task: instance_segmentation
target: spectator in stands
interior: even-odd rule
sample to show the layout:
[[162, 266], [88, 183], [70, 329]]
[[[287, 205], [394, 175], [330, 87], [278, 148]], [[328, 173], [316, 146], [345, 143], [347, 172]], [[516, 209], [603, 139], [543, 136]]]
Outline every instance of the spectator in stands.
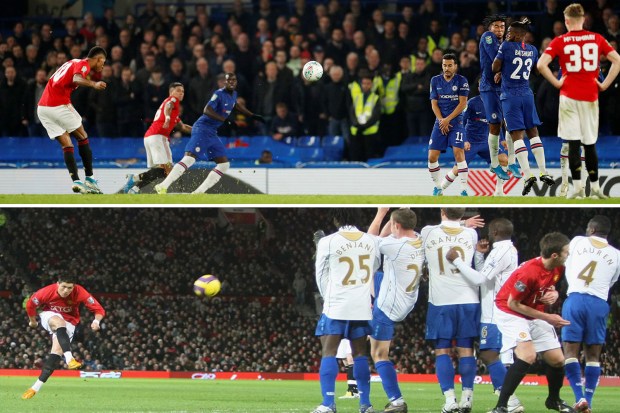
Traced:
[[184, 117], [188, 124], [192, 124], [202, 114], [204, 107], [208, 101], [216, 87], [216, 80], [210, 69], [209, 64], [205, 58], [199, 58], [196, 62], [196, 69], [197, 73], [189, 82], [189, 86], [187, 89], [187, 96], [185, 100], [185, 112]]
[[170, 70], [166, 78], [166, 83], [171, 83], [178, 82], [184, 84], [182, 85], [186, 85], [190, 82], [185, 73], [183, 62], [180, 58], [173, 58], [170, 64]]
[[535, 19], [536, 21], [535, 25], [537, 36], [541, 39], [547, 37], [553, 37], [553, 26], [555, 22], [559, 22], [563, 25], [564, 19], [562, 11], [558, 8], [558, 4], [557, 0], [545, 0], [545, 9], [543, 13]]
[[332, 31], [331, 36], [325, 47], [325, 56], [333, 59], [336, 65], [344, 66], [346, 57], [346, 56], [350, 50], [350, 48], [348, 44], [344, 42], [344, 33], [342, 29], [336, 26]]
[[261, 152], [261, 156], [257, 161], [256, 159], [256, 164], [272, 164], [273, 160], [273, 155], [271, 151], [267, 149], [266, 149]]
[[143, 67], [135, 72], [135, 78], [138, 83], [142, 89], [145, 89], [153, 72], [156, 67], [156, 57], [154, 53], [150, 52], [144, 56], [144, 67]]
[[465, 76], [471, 85], [475, 84], [477, 79], [481, 72], [480, 62], [477, 54], [473, 54], [466, 50], [464, 50], [458, 54], [459, 58], [459, 74]]
[[254, 83], [253, 98], [252, 106], [257, 113], [261, 113], [265, 117], [266, 123], [263, 130], [259, 130], [259, 134], [266, 135], [271, 129], [271, 122], [275, 114], [275, 106], [277, 102], [281, 102], [286, 103], [289, 108], [293, 110], [290, 85], [278, 79], [278, 70], [275, 62], [271, 61], [265, 65], [264, 75], [259, 75]]
[[294, 77], [298, 77], [301, 70], [303, 66], [301, 58], [301, 51], [299, 46], [293, 45], [289, 49], [289, 58], [286, 65], [292, 72]]
[[328, 127], [327, 134], [334, 136], [341, 136], [348, 140], [349, 136], [348, 111], [347, 106], [347, 100], [349, 95], [347, 85], [344, 80], [344, 73], [342, 67], [336, 65], [331, 68], [327, 75], [332, 80], [325, 85], [322, 102], [322, 118], [327, 119], [328, 123]]
[[287, 58], [287, 54], [285, 50], [276, 50], [274, 61], [276, 62], [276, 66], [278, 71], [277, 77], [279, 81], [284, 83], [288, 85], [293, 82], [294, 76], [292, 70], [286, 66]]
[[247, 79], [241, 73], [237, 73], [237, 66], [233, 59], [228, 59], [223, 63], [222, 68], [224, 73], [236, 73], [237, 81], [237, 92], [239, 96], [246, 98], [251, 98], [251, 88]]
[[442, 73], [442, 61], [444, 53], [442, 49], [436, 48], [431, 54], [430, 62], [427, 66], [427, 71], [431, 77], [431, 78]]
[[401, 84], [400, 91], [402, 95], [401, 99], [404, 105], [404, 109], [406, 118], [408, 136], [429, 136], [434, 122], [428, 99], [428, 94], [431, 76], [426, 69], [426, 62], [422, 59], [415, 60], [415, 72], [404, 75]]
[[273, 119], [271, 125], [271, 134], [273, 139], [277, 141], [281, 141], [285, 138], [298, 136], [300, 129], [299, 124], [295, 115], [289, 112], [287, 105], [283, 102], [276, 103], [276, 115]]
[[141, 113], [140, 87], [136, 80], [133, 79], [133, 73], [129, 67], [123, 67], [120, 80], [113, 83], [112, 88], [114, 95], [114, 100], [116, 107], [116, 112], [118, 131], [118, 135], [122, 137], [139, 137], [143, 135], [144, 131], [141, 124], [135, 120], [142, 118]]
[[22, 100], [24, 96], [26, 88], [26, 83], [21, 77], [17, 76], [17, 70], [13, 67], [6, 67], [4, 70], [4, 78], [0, 83], [0, 113], [2, 113], [2, 120], [0, 123], [0, 136], [26, 136], [26, 129], [22, 123]]
[[168, 91], [163, 76], [162, 70], [157, 65], [152, 71], [147, 83], [143, 91], [143, 113], [145, 126], [147, 126], [151, 123], [156, 112], [160, 104], [168, 95]]
[[[542, 124], [538, 127], [540, 136], [557, 136], [558, 128], [558, 116], [560, 95], [560, 91], [554, 87], [547, 81], [543, 80], [540, 85], [536, 94], [536, 105]], [[556, 67], [553, 71], [554, 76], [558, 76], [558, 71]]]
[[[430, 20], [429, 28], [429, 32], [427, 36], [428, 44], [428, 51], [432, 54], [434, 50], [438, 48], [442, 50], [446, 50], [449, 45], [449, 41], [448, 37], [443, 34], [444, 33], [439, 19], [434, 18]], [[430, 0], [426, 0], [425, 3], [433, 1]]]
[[46, 72], [42, 69], [37, 70], [37, 71], [34, 79], [29, 79], [24, 95], [22, 122], [28, 129], [28, 136], [35, 137], [45, 137], [47, 134], [40, 121], [37, 114], [37, 105], [44, 91], [47, 81]]
[[112, 75], [112, 67], [106, 64], [103, 68], [102, 75], [102, 81], [112, 86], [101, 91], [90, 88], [89, 103], [92, 109], [95, 113], [95, 119], [97, 132], [96, 136], [105, 137], [114, 137], [118, 136], [117, 129], [117, 106], [116, 106]]
[[606, 31], [603, 36], [609, 41], [615, 41], [616, 43], [620, 42], [620, 18], [615, 14], [608, 18], [606, 26]]

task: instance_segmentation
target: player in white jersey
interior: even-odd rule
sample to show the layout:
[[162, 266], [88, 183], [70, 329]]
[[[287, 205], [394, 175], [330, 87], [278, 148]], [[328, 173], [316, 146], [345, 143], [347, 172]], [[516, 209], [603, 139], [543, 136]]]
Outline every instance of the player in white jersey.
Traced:
[[[495, 392], [499, 394], [506, 375], [506, 368], [504, 363], [511, 364], [512, 352], [507, 352], [500, 357], [500, 351], [502, 347], [502, 337], [494, 318], [495, 308], [495, 298], [499, 290], [518, 265], [518, 253], [511, 240], [514, 228], [512, 222], [504, 218], [497, 218], [490, 222], [488, 233], [489, 241], [483, 240], [478, 242], [474, 258], [475, 269], [473, 269], [463, 261], [456, 248], [450, 249], [446, 255], [446, 259], [455, 265], [463, 276], [472, 284], [480, 286], [481, 304], [481, 314], [479, 355], [488, 369]], [[508, 403], [508, 412], [512, 413], [523, 412], [524, 408], [516, 396], [512, 395]], [[490, 254], [484, 260], [484, 253], [488, 252], [490, 241], [493, 245]]]
[[[602, 347], [605, 342], [607, 319], [609, 312], [609, 306], [607, 302], [609, 291], [620, 275], [620, 251], [608, 244], [607, 238], [611, 229], [611, 221], [606, 216], [596, 215], [588, 223], [585, 236], [577, 236], [569, 243], [569, 256], [567, 260], [565, 276], [568, 283], [568, 297], [564, 302], [562, 309], [562, 317], [571, 323], [562, 329], [562, 338], [565, 357], [565, 374], [573, 390], [576, 402], [574, 410], [578, 412], [590, 412], [593, 397], [600, 375], [600, 356]], [[586, 364], [584, 371], [586, 386], [582, 387], [581, 367], [579, 361], [580, 346], [583, 342]]]
[[393, 211], [383, 231], [380, 231], [382, 222], [390, 208], [379, 208], [375, 218], [369, 228], [369, 234], [377, 235], [390, 233], [390, 235], [380, 239], [379, 248], [384, 257], [383, 268], [383, 275], [380, 282], [375, 277], [375, 299], [373, 308], [371, 343], [371, 354], [389, 402], [383, 411], [385, 413], [406, 413], [408, 408], [403, 397], [398, 384], [396, 371], [389, 357], [390, 344], [394, 336], [394, 324], [403, 320], [411, 311], [417, 301], [424, 257], [421, 238], [414, 231], [417, 221], [416, 213], [409, 209], [400, 209]]
[[[441, 413], [469, 413], [472, 407], [473, 395], [473, 384], [476, 373], [476, 361], [473, 355], [473, 341], [478, 335], [480, 316], [480, 304], [478, 287], [470, 284], [461, 274], [455, 266], [446, 260], [446, 254], [453, 246], [462, 257], [464, 262], [471, 265], [478, 238], [476, 231], [470, 228], [464, 228], [459, 224], [466, 208], [441, 208], [442, 223], [438, 225], [424, 227], [421, 233], [425, 255], [429, 270], [429, 302], [426, 323], [426, 339], [434, 341], [436, 360], [436, 372], [440, 386], [446, 400]], [[455, 372], [450, 355], [453, 340], [456, 340], [456, 347], [459, 358], [459, 370], [462, 380], [462, 390], [461, 403], [457, 403], [454, 387]]]
[[320, 367], [320, 379], [323, 402], [312, 413], [334, 413], [336, 409], [334, 397], [336, 377], [339, 371], [336, 356], [338, 346], [342, 338], [350, 339], [353, 355], [354, 373], [360, 395], [360, 413], [370, 413], [375, 412], [370, 402], [370, 373], [366, 350], [366, 341], [370, 331], [370, 321], [372, 317], [371, 302], [372, 277], [380, 263], [379, 245], [376, 238], [361, 231], [355, 225], [356, 208], [333, 210], [334, 224], [340, 229], [335, 233], [324, 237], [318, 242], [316, 256], [316, 280], [319, 291], [324, 301], [322, 314], [317, 324], [315, 335], [320, 337], [322, 348], [322, 357]]

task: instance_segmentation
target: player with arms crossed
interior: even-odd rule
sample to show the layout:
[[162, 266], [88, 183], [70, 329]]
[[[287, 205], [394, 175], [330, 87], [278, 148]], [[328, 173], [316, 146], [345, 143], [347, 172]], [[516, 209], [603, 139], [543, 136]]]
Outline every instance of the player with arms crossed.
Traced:
[[[611, 229], [611, 222], [606, 216], [596, 215], [588, 223], [585, 236], [577, 236], [569, 244], [569, 257], [566, 264], [566, 277], [568, 284], [568, 297], [563, 303], [562, 316], [572, 324], [562, 329], [562, 338], [565, 357], [565, 373], [575, 395], [576, 403], [573, 408], [578, 412], [590, 412], [593, 396], [601, 373], [600, 364], [600, 354], [605, 341], [607, 320], [609, 312], [609, 306], [607, 302], [609, 291], [620, 276], [620, 251], [608, 244], [607, 238]], [[578, 355], [583, 342], [586, 362], [585, 371], [585, 396], [582, 384], [581, 368]]]
[[439, 154], [445, 151], [448, 146], [452, 146], [462, 188], [461, 195], [468, 196], [467, 187], [468, 169], [464, 153], [464, 130], [462, 113], [466, 106], [469, 89], [468, 81], [464, 76], [457, 74], [458, 66], [455, 54], [448, 53], [443, 56], [442, 63], [443, 73], [433, 77], [430, 86], [430, 96], [432, 109], [437, 119], [436, 120], [430, 137], [428, 155], [428, 168], [435, 186], [433, 192], [434, 196], [442, 195], [440, 180]]
[[80, 285], [76, 284], [74, 276], [61, 275], [57, 283], [49, 285], [35, 292], [28, 300], [26, 304], [26, 311], [29, 318], [29, 326], [35, 328], [38, 324], [36, 319], [37, 307], [41, 309], [39, 316], [43, 328], [52, 335], [52, 346], [50, 354], [44, 363], [42, 371], [35, 384], [22, 395], [22, 399], [30, 399], [37, 393], [59, 365], [63, 355], [69, 369], [77, 369], [81, 368], [81, 363], [74, 359], [71, 350], [71, 342], [76, 327], [80, 322], [80, 304], [84, 304], [88, 310], [94, 314], [95, 318], [91, 324], [91, 329], [97, 332], [100, 328], [100, 322], [105, 315], [105, 310], [94, 297]]
[[555, 303], [559, 295], [554, 286], [561, 277], [568, 254], [569, 239], [563, 234], [555, 232], [544, 235], [540, 242], [541, 256], [525, 262], [515, 270], [501, 288], [496, 297], [496, 321], [502, 336], [502, 351], [514, 350], [514, 362], [507, 372], [497, 404], [491, 413], [506, 413], [508, 401], [536, 359], [537, 353], [541, 353], [543, 359], [548, 365], [546, 371], [549, 393], [545, 403], [545, 408], [566, 413], [571, 413], [575, 411], [559, 397], [564, 377], [564, 356], [555, 329], [571, 324], [558, 315], [545, 313], [545, 306]]
[[[480, 304], [478, 287], [472, 285], [463, 277], [458, 269], [447, 261], [446, 254], [453, 247], [459, 252], [464, 262], [471, 264], [478, 239], [475, 229], [461, 227], [460, 221], [465, 212], [465, 208], [441, 208], [442, 223], [438, 225], [424, 227], [421, 232], [424, 250], [429, 272], [429, 301], [426, 322], [426, 340], [434, 340], [436, 371], [441, 390], [445, 397], [442, 413], [467, 413], [471, 411], [473, 400], [473, 386], [476, 373], [476, 362], [473, 351], [474, 339], [478, 336], [480, 317]], [[462, 379], [462, 389], [461, 403], [457, 403], [454, 387], [455, 373], [450, 355], [454, 339], [456, 343], [456, 348], [459, 358], [459, 369]]]
[[131, 193], [135, 194], [139, 193], [140, 189], [159, 178], [164, 178], [169, 174], [172, 167], [172, 156], [169, 143], [170, 135], [174, 129], [179, 130], [184, 133], [191, 133], [192, 127], [183, 123], [179, 117], [180, 109], [180, 103], [184, 97], [184, 86], [179, 82], [174, 82], [169, 85], [169, 97], [163, 101], [156, 113], [153, 122], [145, 134], [144, 142], [147, 158], [147, 165], [150, 169], [144, 173], [128, 175], [128, 180], [123, 189], [123, 193]]
[[547, 173], [543, 146], [536, 127], [541, 124], [536, 110], [533, 93], [529, 85], [530, 74], [538, 58], [538, 51], [534, 46], [525, 43], [524, 39], [528, 28], [529, 20], [525, 19], [510, 24], [505, 42], [501, 46], [493, 63], [492, 70], [496, 73], [501, 72], [501, 93], [500, 97], [507, 128], [514, 143], [514, 151], [521, 169], [526, 178], [522, 195], [528, 195], [536, 181], [536, 177], [531, 173], [528, 157], [528, 152], [523, 138], [524, 130], [530, 141], [530, 146], [540, 171], [540, 181], [550, 186], [554, 185], [555, 181]]
[[[488, 142], [489, 126], [482, 98], [478, 95], [468, 100], [466, 108], [463, 114], [465, 128], [464, 143], [465, 159], [468, 165], [477, 155], [489, 163], [493, 162], [490, 149]], [[444, 178], [441, 184], [442, 191], [448, 188], [452, 183], [458, 174], [458, 167], [455, 165]], [[494, 196], [504, 196], [504, 190], [503, 189], [504, 181], [498, 174]], [[508, 165], [507, 156], [504, 148], [501, 144], [497, 156], [498, 160], [502, 166]]]
[[[499, 79], [492, 70], [492, 65], [503, 39], [505, 32], [506, 16], [500, 15], [492, 15], [485, 18], [483, 25], [489, 29], [481, 37], [479, 46], [481, 73], [479, 90], [481, 99], [483, 103], [489, 124], [489, 130], [487, 139], [489, 150], [491, 169], [501, 180], [507, 181], [510, 177], [500, 164], [499, 154], [500, 148], [499, 138], [503, 116], [500, 98], [501, 93]], [[509, 156], [513, 156], [512, 162], [508, 166], [508, 170], [518, 179], [522, 178], [518, 167], [514, 162], [514, 150], [510, 136], [506, 136], [506, 143], [510, 149]]]
[[[585, 197], [585, 189], [581, 181], [580, 145], [584, 147], [586, 168], [591, 184], [591, 197], [599, 199], [607, 198], [600, 188], [598, 177], [598, 159], [595, 145], [598, 137], [599, 121], [598, 92], [608, 90], [620, 71], [620, 56], [602, 35], [584, 30], [585, 13], [582, 5], [574, 3], [564, 9], [565, 24], [568, 32], [553, 39], [539, 60], [537, 67], [541, 74], [555, 87], [560, 90], [558, 134], [563, 141], [562, 154], [568, 156], [573, 184], [572, 198], [580, 199]], [[606, 56], [612, 64], [606, 78], [602, 83], [598, 81], [600, 55]], [[556, 79], [548, 66], [557, 55], [563, 75], [561, 79]]]
[[[49, 80], [38, 103], [37, 114], [51, 140], [57, 140], [62, 147], [65, 163], [73, 183], [72, 188], [73, 192], [85, 194], [89, 193], [102, 194], [93, 175], [92, 160], [92, 153], [87, 134], [82, 124], [82, 118], [71, 103], [71, 93], [79, 86], [91, 87], [96, 90], [103, 90], [107, 87], [105, 82], [88, 80], [87, 77], [91, 70], [102, 72], [107, 54], [103, 47], [95, 46], [89, 52], [86, 59], [73, 59], [66, 62], [56, 70]], [[83, 163], [86, 176], [84, 182], [80, 181], [74, 154], [74, 148], [71, 138], [71, 134], [77, 139], [79, 153]]]
[[360, 413], [375, 413], [370, 401], [370, 373], [366, 349], [367, 336], [371, 333], [370, 322], [372, 318], [371, 297], [372, 278], [380, 263], [380, 252], [376, 238], [359, 230], [356, 226], [356, 209], [333, 209], [333, 223], [340, 229], [335, 233], [321, 238], [317, 245], [316, 260], [316, 280], [319, 291], [324, 301], [322, 314], [317, 324], [315, 335], [320, 337], [322, 349], [322, 356], [319, 373], [323, 401], [312, 413], [331, 413], [336, 411], [335, 400], [335, 384], [338, 372], [337, 349], [342, 337], [350, 340], [353, 358], [353, 369], [360, 396]]
[[[480, 357], [488, 369], [495, 392], [499, 394], [506, 375], [506, 368], [503, 363], [509, 364], [513, 361], [511, 352], [502, 354], [500, 360], [500, 351], [502, 347], [502, 338], [494, 318], [495, 310], [495, 299], [498, 292], [508, 278], [518, 266], [518, 253], [511, 240], [514, 228], [512, 222], [504, 218], [497, 218], [490, 222], [488, 233], [489, 241], [483, 240], [478, 242], [474, 258], [475, 270], [470, 267], [463, 261], [455, 248], [450, 249], [446, 255], [446, 259], [458, 268], [461, 274], [472, 284], [480, 286], [481, 304], [480, 345], [479, 344]], [[508, 403], [508, 413], [524, 412], [524, 408], [516, 397], [512, 395]], [[483, 254], [487, 252], [491, 241], [493, 248], [485, 260]]]
[[215, 91], [204, 109], [203, 114], [193, 125], [190, 140], [185, 149], [185, 154], [181, 161], [176, 164], [164, 181], [154, 187], [158, 194], [166, 194], [169, 187], [175, 181], [201, 157], [215, 161], [216, 165], [204, 181], [193, 193], [197, 194], [205, 192], [217, 183], [230, 167], [229, 161], [225, 154], [225, 147], [217, 133], [217, 129], [224, 123], [235, 129], [237, 124], [229, 117], [234, 109], [255, 120], [264, 122], [264, 118], [251, 112], [243, 105], [237, 102], [237, 76], [233, 73], [225, 73], [225, 86]]
[[384, 273], [380, 285], [375, 287], [378, 292], [372, 309], [373, 315], [371, 323], [372, 331], [370, 340], [371, 344], [371, 354], [377, 371], [381, 378], [383, 387], [389, 401], [383, 412], [388, 413], [406, 413], [408, 409], [399, 387], [395, 368], [389, 358], [389, 353], [391, 342], [394, 336], [394, 324], [401, 321], [413, 310], [418, 297], [424, 259], [424, 252], [421, 239], [414, 231], [417, 220], [416, 213], [408, 209], [399, 209], [392, 212], [389, 221], [381, 232], [381, 223], [390, 208], [379, 208], [375, 218], [368, 229], [368, 233], [374, 235], [391, 234], [379, 240], [379, 248], [384, 257], [383, 267]]

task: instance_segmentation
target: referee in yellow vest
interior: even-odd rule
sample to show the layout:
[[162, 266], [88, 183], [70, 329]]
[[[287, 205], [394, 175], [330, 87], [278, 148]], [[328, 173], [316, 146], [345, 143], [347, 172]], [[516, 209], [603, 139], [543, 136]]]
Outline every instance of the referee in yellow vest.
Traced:
[[361, 81], [361, 93], [352, 94], [352, 100], [349, 112], [351, 126], [350, 130], [351, 132], [349, 152], [350, 161], [358, 161], [365, 162], [370, 158], [379, 157], [379, 124], [381, 113], [381, 103], [379, 95], [372, 91], [373, 87], [373, 77], [367, 72], [360, 75]]

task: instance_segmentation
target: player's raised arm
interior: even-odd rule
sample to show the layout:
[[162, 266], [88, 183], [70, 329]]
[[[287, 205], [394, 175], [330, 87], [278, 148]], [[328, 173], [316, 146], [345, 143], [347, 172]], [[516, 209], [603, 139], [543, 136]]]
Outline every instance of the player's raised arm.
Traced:
[[389, 207], [379, 207], [375, 217], [370, 225], [368, 229], [368, 234], [373, 235], [380, 236], [381, 232], [381, 224], [384, 218], [389, 211]]

